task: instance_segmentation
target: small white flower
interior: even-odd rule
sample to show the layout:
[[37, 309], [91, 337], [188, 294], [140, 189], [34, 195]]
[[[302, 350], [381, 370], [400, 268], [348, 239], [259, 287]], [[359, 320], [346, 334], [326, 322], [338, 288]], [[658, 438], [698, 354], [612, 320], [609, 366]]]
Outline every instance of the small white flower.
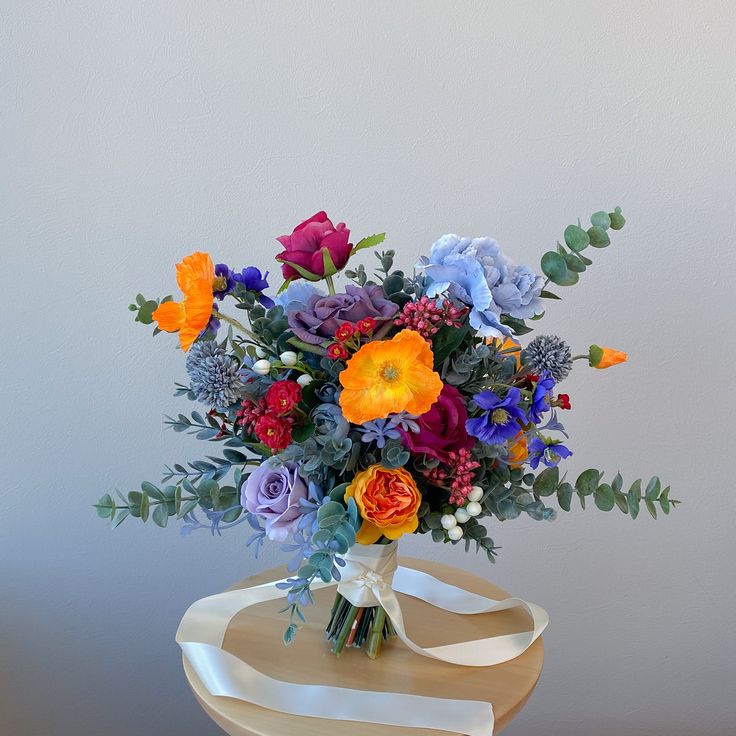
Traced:
[[296, 353], [292, 351], [286, 351], [281, 353], [279, 357], [282, 364], [286, 366], [294, 366], [298, 361], [298, 357]]
[[271, 369], [271, 363], [266, 359], [262, 359], [255, 362], [252, 368], [253, 371], [259, 375], [263, 376], [268, 375]]
[[301, 374], [297, 379], [297, 383], [303, 387], [305, 387], [311, 383], [313, 379], [310, 375], [306, 374]]

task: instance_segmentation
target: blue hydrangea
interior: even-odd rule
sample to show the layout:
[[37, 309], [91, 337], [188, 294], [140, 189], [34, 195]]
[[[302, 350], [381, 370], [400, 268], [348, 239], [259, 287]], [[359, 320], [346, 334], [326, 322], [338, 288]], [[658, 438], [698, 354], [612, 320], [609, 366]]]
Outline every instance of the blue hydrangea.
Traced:
[[470, 324], [481, 336], [500, 338], [512, 334], [512, 330], [501, 323], [501, 316], [506, 315], [519, 319], [526, 319], [543, 311], [540, 295], [545, 281], [526, 266], [516, 264], [503, 254], [497, 242], [490, 237], [464, 238], [451, 233], [443, 236], [433, 244], [429, 257], [422, 259], [420, 264], [429, 280], [427, 295], [433, 297], [444, 293], [472, 307], [469, 317]]
[[186, 369], [190, 379], [191, 389], [197, 399], [215, 409], [222, 411], [240, 400], [244, 393], [245, 387], [239, 375], [239, 364], [212, 340], [195, 343], [188, 352], [186, 362]]

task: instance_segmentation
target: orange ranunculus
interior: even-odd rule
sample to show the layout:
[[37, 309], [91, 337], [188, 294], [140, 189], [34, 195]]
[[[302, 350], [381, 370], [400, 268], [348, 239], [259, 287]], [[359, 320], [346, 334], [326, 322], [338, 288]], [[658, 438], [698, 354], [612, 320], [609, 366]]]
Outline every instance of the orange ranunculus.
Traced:
[[520, 468], [528, 457], [527, 441], [523, 431], [520, 431], [509, 444], [507, 448], [508, 453], [507, 458], [508, 465], [512, 468]]
[[598, 369], [604, 369], [627, 361], [627, 353], [607, 347], [603, 347], [596, 345], [591, 345], [589, 351], [589, 364]]
[[345, 418], [354, 423], [359, 424], [404, 411], [418, 415], [426, 413], [436, 401], [443, 387], [440, 377], [433, 369], [433, 354], [429, 343], [416, 331], [404, 329], [390, 340], [370, 342], [364, 345], [348, 360], [346, 368], [340, 373], [340, 382], [343, 387], [339, 400]]
[[213, 283], [215, 276], [213, 263], [209, 255], [201, 252], [195, 252], [182, 260], [176, 267], [178, 284], [184, 297], [181, 302], [168, 301], [161, 304], [152, 314], [160, 329], [169, 332], [179, 332], [180, 345], [186, 353], [198, 336], [206, 327], [212, 314], [213, 306]]
[[356, 536], [356, 541], [361, 544], [373, 544], [382, 536], [394, 540], [406, 533], [413, 533], [417, 528], [419, 523], [417, 514], [421, 501], [421, 494], [411, 474], [403, 468], [390, 469], [377, 464], [358, 473], [347, 488], [345, 494], [345, 501], [352, 497], [355, 501], [363, 521], [362, 525]]

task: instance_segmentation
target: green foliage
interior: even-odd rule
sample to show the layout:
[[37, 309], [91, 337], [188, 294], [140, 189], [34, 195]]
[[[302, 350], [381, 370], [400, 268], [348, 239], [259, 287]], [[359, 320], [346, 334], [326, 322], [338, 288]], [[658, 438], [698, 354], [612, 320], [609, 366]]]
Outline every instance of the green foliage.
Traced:
[[378, 233], [364, 238], [354, 245], [351, 251], [351, 256], [363, 249], [371, 248], [381, 244], [385, 239], [385, 233]]
[[[152, 300], [146, 299], [140, 292], [136, 297], [135, 303], [130, 304], [128, 308], [131, 311], [136, 313], [135, 321], [148, 325], [153, 323], [153, 312], [163, 303], [171, 301], [173, 297], [168, 295], [159, 300]], [[162, 331], [157, 326], [153, 334], [155, 335]]]
[[223, 520], [228, 523], [236, 520], [243, 513], [239, 503], [239, 492], [235, 486], [220, 486], [215, 480], [202, 480], [196, 486], [185, 478], [177, 485], [165, 485], [162, 489], [147, 481], [142, 482], [140, 491], [132, 491], [125, 495], [118, 493], [119, 502], [112, 498], [110, 494], [104, 494], [95, 506], [99, 517], [110, 519], [113, 527], [117, 527], [128, 517], [139, 518], [144, 524], [150, 518], [158, 527], [167, 527], [169, 517], [181, 518], [198, 507], [214, 511], [226, 511]]
[[585, 508], [586, 498], [592, 497], [597, 508], [603, 511], [609, 511], [616, 507], [623, 513], [629, 515], [634, 519], [638, 516], [642, 500], [654, 519], [657, 515], [657, 503], [662, 513], [666, 514], [680, 502], [669, 498], [670, 487], [662, 490], [660, 478], [654, 476], [648, 483], [642, 494], [642, 480], [637, 480], [632, 484], [627, 493], [623, 493], [623, 479], [618, 472], [610, 484], [602, 482], [603, 473], [596, 469], [587, 469], [580, 474], [575, 482], [574, 486], [560, 478], [558, 467], [545, 469], [534, 478], [532, 485], [533, 494], [537, 498], [556, 495], [557, 501], [562, 510], [570, 512], [573, 494], [577, 495], [582, 508]]
[[620, 208], [616, 207], [614, 212], [608, 213], [601, 211], [594, 213], [591, 217], [591, 227], [586, 230], [581, 227], [580, 223], [567, 226], [564, 232], [565, 247], [558, 242], [555, 250], [550, 250], [543, 255], [541, 261], [541, 268], [548, 280], [560, 286], [568, 286], [577, 283], [579, 279], [579, 274], [584, 272], [593, 262], [581, 253], [589, 246], [596, 248], [605, 248], [610, 244], [609, 229], [618, 230], [622, 228], [625, 222]]

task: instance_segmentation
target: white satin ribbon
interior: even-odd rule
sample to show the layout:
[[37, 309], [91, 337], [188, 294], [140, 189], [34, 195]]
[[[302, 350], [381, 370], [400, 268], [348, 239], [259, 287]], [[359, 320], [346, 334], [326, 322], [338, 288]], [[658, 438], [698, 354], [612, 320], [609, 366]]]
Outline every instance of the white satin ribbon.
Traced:
[[[306, 685], [281, 681], [267, 676], [223, 649], [222, 645], [230, 621], [240, 611], [257, 603], [284, 597], [286, 592], [275, 587], [281, 580], [203, 598], [193, 604], [184, 615], [175, 638], [195, 671], [211, 695], [235, 698], [274, 710], [294, 715], [459, 732], [472, 736], [488, 736], [493, 730], [493, 711], [490, 702], [446, 699], [409, 694], [359, 690], [322, 685]], [[417, 654], [455, 664], [469, 666], [489, 666], [510, 660], [523, 653], [541, 634], [548, 624], [548, 616], [542, 608], [517, 598], [495, 601], [443, 582], [418, 570], [398, 566], [396, 556], [397, 542], [388, 545], [354, 546], [346, 556], [338, 591], [354, 605], [384, 607], [400, 639]], [[469, 615], [521, 607], [533, 620], [533, 630], [430, 648], [421, 648], [407, 637], [396, 592], [407, 594], [454, 613]], [[312, 589], [328, 587], [336, 583], [315, 582]]]

